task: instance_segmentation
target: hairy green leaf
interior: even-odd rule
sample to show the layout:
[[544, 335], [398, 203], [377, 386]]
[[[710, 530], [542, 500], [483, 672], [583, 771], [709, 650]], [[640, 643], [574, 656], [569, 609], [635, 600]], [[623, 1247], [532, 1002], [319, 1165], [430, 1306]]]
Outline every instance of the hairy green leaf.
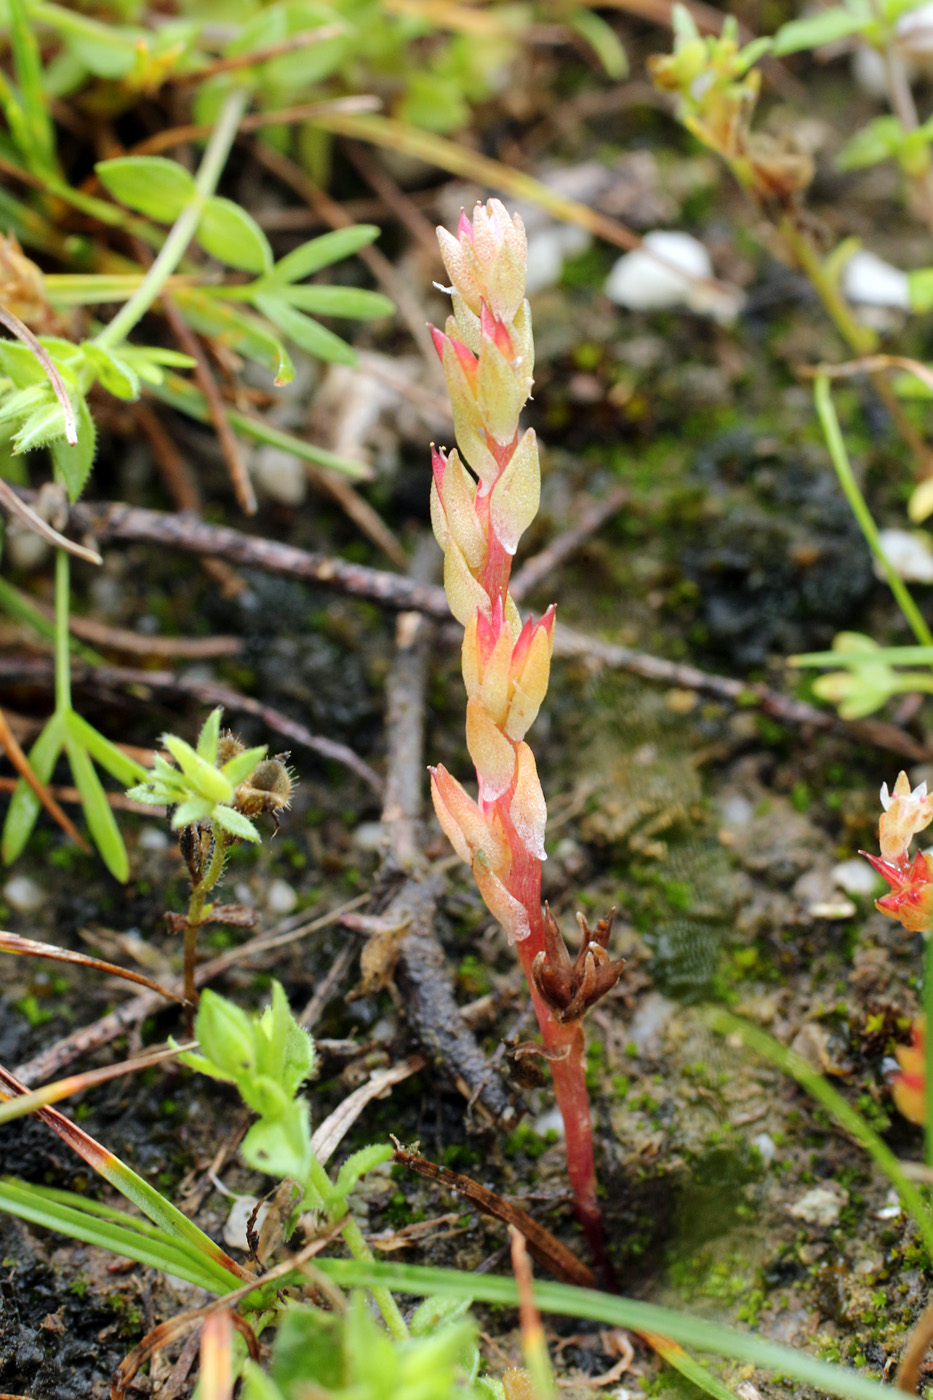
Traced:
[[223, 197], [213, 196], [205, 201], [196, 236], [198, 242], [212, 256], [229, 266], [242, 270], [260, 274], [269, 271], [273, 264], [272, 252], [265, 234], [252, 217], [236, 203]]
[[113, 197], [130, 208], [160, 222], [173, 223], [185, 208], [198, 196], [192, 174], [178, 163], [159, 156], [125, 156], [99, 162], [95, 167], [96, 172], [107, 190]]

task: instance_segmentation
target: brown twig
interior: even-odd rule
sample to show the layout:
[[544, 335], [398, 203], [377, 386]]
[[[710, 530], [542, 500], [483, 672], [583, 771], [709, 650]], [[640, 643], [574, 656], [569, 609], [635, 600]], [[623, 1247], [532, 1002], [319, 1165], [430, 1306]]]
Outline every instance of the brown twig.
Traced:
[[[15, 1070], [15, 1075], [26, 1085], [51, 1078], [76, 1059], [106, 1045], [164, 1007], [157, 993], [146, 991], [113, 1011], [51, 1045]], [[344, 904], [329, 913], [295, 927], [257, 937], [237, 948], [231, 949], [195, 969], [195, 982], [198, 987], [205, 985], [239, 962], [307, 936], [335, 923], [349, 910], [360, 906], [368, 897], [362, 896]], [[183, 984], [182, 977], [175, 977], [167, 985], [168, 989], [181, 996]]]
[[[143, 687], [161, 695], [190, 696], [211, 707], [221, 705], [226, 710], [249, 714], [259, 719], [265, 727], [292, 743], [300, 745], [350, 770], [377, 794], [382, 792], [382, 781], [378, 774], [348, 746], [338, 741], [312, 734], [305, 726], [273, 708], [223, 685], [171, 672], [102, 665], [91, 666], [76, 661], [72, 667], [72, 681], [77, 686], [125, 688]], [[48, 680], [53, 674], [52, 660], [45, 658], [0, 658], [0, 679], [9, 681]]]
[[[4, 712], [0, 708], [0, 747], [4, 750], [12, 765], [27, 784], [45, 809], [75, 844], [88, 855], [92, 849], [61, 807], [49, 788], [37, 778], [26, 755], [12, 731]], [[10, 780], [13, 790], [18, 784], [16, 780]]]
[[523, 1235], [533, 1258], [560, 1281], [589, 1288], [596, 1287], [596, 1277], [592, 1270], [550, 1232], [524, 1210], [468, 1177], [438, 1165], [415, 1153], [405, 1150], [397, 1142], [392, 1161], [460, 1194], [483, 1213], [514, 1227]]
[[219, 74], [255, 67], [280, 57], [286, 56], [325, 41], [340, 37], [346, 32], [345, 27], [337, 22], [309, 30], [304, 30], [276, 43], [242, 53], [213, 60], [192, 71], [167, 75], [165, 81], [177, 87], [195, 85]]
[[182, 349], [195, 361], [194, 376], [204, 396], [240, 509], [247, 515], [256, 514], [257, 504], [240, 445], [230, 425], [223, 400], [206, 355], [199, 339], [181, 315], [174, 297], [164, 291], [160, 300], [175, 337]]
[[[133, 405], [136, 419], [149, 441], [156, 463], [166, 487], [178, 510], [200, 512], [202, 505], [201, 495], [193, 472], [160, 418], [144, 400]], [[234, 598], [244, 591], [246, 585], [231, 567], [219, 559], [202, 559], [201, 566], [217, 583], [224, 597]]]
[[[159, 816], [160, 808], [133, 801], [121, 793], [105, 791], [107, 802], [113, 809], [150, 817]], [[84, 799], [76, 787], [55, 785], [47, 789], [53, 800], [70, 805], [83, 806]], [[0, 792], [13, 794], [19, 781], [3, 775], [0, 779]], [[90, 847], [82, 847], [89, 851]]]
[[[247, 114], [239, 124], [238, 135], [262, 129], [270, 125], [289, 125], [315, 121], [332, 113], [363, 114], [378, 111], [381, 105], [379, 98], [362, 94], [357, 96], [338, 98], [332, 100], [298, 105], [267, 111]], [[171, 128], [159, 132], [130, 148], [129, 154], [155, 154], [178, 145], [200, 140], [211, 135], [214, 126], [208, 124], [191, 124]]]
[[183, 1002], [183, 998], [173, 989], [165, 987], [144, 975], [92, 956], [30, 939], [5, 931], [0, 931], [0, 951], [21, 956], [33, 956], [57, 962], [75, 964], [108, 974], [144, 987], [168, 1000]]
[[[176, 516], [115, 503], [77, 503], [69, 509], [69, 522], [102, 540], [145, 542], [191, 553], [224, 558], [242, 565], [305, 580], [319, 586], [369, 600], [393, 610], [412, 610], [440, 620], [450, 618], [444, 588], [246, 534], [228, 527], [213, 526], [190, 516]], [[665, 685], [695, 690], [734, 705], [754, 706], [784, 723], [844, 735], [918, 762], [930, 756], [927, 747], [893, 724], [871, 720], [843, 721], [835, 714], [791, 698], [766, 685], [721, 676], [580, 633], [559, 623], [555, 631], [554, 651], [557, 656], [576, 656]], [[31, 493], [22, 490], [18, 494], [28, 501]], [[249, 708], [242, 697], [237, 701], [242, 708]]]
[[929, 1303], [914, 1324], [903, 1353], [895, 1376], [894, 1387], [914, 1396], [919, 1388], [921, 1367], [927, 1352], [933, 1343], [933, 1303]]

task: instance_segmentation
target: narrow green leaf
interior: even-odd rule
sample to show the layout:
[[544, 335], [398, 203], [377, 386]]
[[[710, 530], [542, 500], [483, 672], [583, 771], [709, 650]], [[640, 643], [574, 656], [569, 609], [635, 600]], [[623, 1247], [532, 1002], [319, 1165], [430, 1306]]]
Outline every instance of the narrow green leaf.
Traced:
[[103, 387], [114, 396], [123, 400], [133, 401], [139, 397], [140, 389], [140, 377], [130, 364], [120, 356], [92, 341], [85, 341], [82, 346], [88, 361], [92, 364]]
[[63, 437], [53, 440], [51, 447], [56, 472], [65, 485], [71, 502], [77, 501], [89, 476], [95, 456], [97, 439], [96, 426], [84, 396], [80, 395], [77, 399], [75, 414], [78, 437], [77, 443], [69, 445]]
[[261, 745], [244, 750], [230, 759], [222, 765], [222, 771], [227, 779], [235, 787], [247, 778], [267, 754], [268, 745]]
[[261, 274], [271, 270], [273, 263], [272, 251], [265, 234], [252, 217], [234, 201], [218, 196], [212, 196], [205, 201], [196, 236], [198, 243], [212, 256], [229, 266], [246, 271]]
[[192, 175], [178, 163], [159, 156], [124, 156], [97, 163], [95, 170], [104, 186], [113, 197], [128, 207], [160, 222], [171, 224], [198, 195]]
[[338, 286], [292, 285], [280, 294], [283, 300], [302, 311], [314, 314], [359, 319], [373, 319], [394, 314], [395, 305], [389, 298], [375, 291]]
[[75, 711], [70, 710], [66, 720], [68, 731], [75, 742], [87, 749], [92, 759], [121, 784], [126, 785], [145, 779], [149, 771], [141, 764], [127, 755]]
[[301, 245], [278, 262], [266, 281], [268, 284], [300, 281], [321, 269], [354, 254], [374, 241], [380, 235], [380, 228], [372, 225], [358, 225], [322, 235]]
[[7, 0], [10, 38], [13, 54], [14, 66], [30, 148], [28, 152], [34, 167], [55, 167], [55, 136], [48, 99], [45, 92], [40, 52], [34, 27], [27, 13], [25, 0]]
[[66, 733], [66, 749], [73, 776], [80, 795], [85, 816], [92, 839], [110, 873], [119, 881], [125, 883], [129, 873], [129, 862], [125, 846], [113, 813], [90, 757], [85, 749]]
[[266, 322], [252, 313], [217, 298], [207, 289], [185, 289], [178, 292], [176, 299], [189, 325], [199, 333], [218, 340], [246, 358], [270, 368], [274, 372], [276, 385], [281, 387], [291, 382], [294, 377], [294, 367], [283, 341], [272, 333]]
[[65, 428], [63, 410], [54, 398], [49, 402], [45, 403], [32, 412], [13, 437], [14, 452], [19, 453], [26, 452], [47, 444], [55, 438], [64, 436]]
[[234, 808], [220, 803], [214, 808], [213, 815], [214, 820], [227, 832], [244, 840], [256, 843], [261, 841], [260, 833], [247, 817]]
[[586, 41], [594, 52], [609, 78], [617, 80], [623, 79], [628, 75], [629, 65], [625, 49], [614, 29], [609, 23], [594, 11], [580, 7], [571, 12], [569, 27]]
[[[295, 435], [274, 427], [266, 421], [232, 410], [227, 413], [231, 426], [245, 437], [290, 451], [299, 458], [336, 471], [356, 480], [372, 480], [372, 471], [365, 464], [340, 456]], [[204, 397], [195, 386], [175, 375], [168, 375], [165, 384], [153, 389], [155, 397], [200, 422], [209, 422], [210, 416]]]
[[790, 21], [779, 29], [774, 39], [774, 51], [777, 56], [784, 56], [805, 50], [811, 50], [852, 36], [866, 29], [872, 22], [871, 15], [860, 15], [842, 6], [835, 6], [804, 18]]
[[351, 366], [356, 365], [356, 356], [352, 349], [336, 335], [291, 306], [279, 297], [260, 293], [255, 299], [255, 305], [279, 329], [291, 340], [308, 353], [326, 361]]
[[224, 1277], [209, 1267], [195, 1251], [181, 1244], [153, 1238], [145, 1229], [103, 1220], [96, 1212], [45, 1198], [42, 1188], [6, 1177], [0, 1179], [0, 1208], [12, 1215], [166, 1272], [218, 1295], [240, 1283], [231, 1276]]
[[[33, 829], [41, 807], [39, 800], [24, 780], [20, 779], [14, 791], [4, 824], [0, 850], [4, 863], [11, 864], [18, 858], [26, 844]], [[34, 773], [41, 783], [48, 784], [65, 739], [64, 723], [62, 717], [56, 713], [49, 720], [29, 751], [28, 758]]]
[[216, 764], [218, 750], [220, 727], [223, 711], [222, 706], [217, 706], [212, 710], [203, 724], [197, 740], [196, 753], [201, 759], [210, 764]]
[[[692, 1348], [760, 1366], [779, 1376], [790, 1377], [818, 1391], [848, 1400], [890, 1400], [890, 1387], [852, 1368], [819, 1360], [800, 1350], [710, 1320], [646, 1302], [544, 1280], [534, 1282], [534, 1300], [542, 1312], [587, 1319], [666, 1338]], [[514, 1308], [518, 1303], [517, 1285], [512, 1278], [424, 1266], [318, 1258], [314, 1264], [341, 1286], [369, 1286], [375, 1284], [420, 1296], [472, 1297], [475, 1301]]]
[[894, 115], [884, 115], [871, 120], [859, 128], [838, 154], [835, 163], [838, 169], [846, 171], [863, 168], [896, 155], [907, 133]]

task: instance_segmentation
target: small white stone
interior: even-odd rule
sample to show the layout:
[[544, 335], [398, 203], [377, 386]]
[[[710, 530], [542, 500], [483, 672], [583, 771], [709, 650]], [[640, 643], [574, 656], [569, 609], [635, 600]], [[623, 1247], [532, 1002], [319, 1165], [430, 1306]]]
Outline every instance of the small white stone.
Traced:
[[761, 1132], [752, 1139], [752, 1146], [757, 1149], [762, 1159], [765, 1163], [770, 1164], [775, 1158], [777, 1151], [776, 1145], [772, 1137], [766, 1132]]
[[584, 252], [592, 239], [586, 230], [570, 225], [552, 224], [529, 235], [526, 283], [526, 295], [533, 296], [556, 285], [562, 274], [565, 261]]
[[804, 1195], [796, 1204], [789, 1208], [789, 1213], [794, 1217], [811, 1224], [826, 1228], [837, 1223], [843, 1208], [848, 1202], [848, 1193], [834, 1181], [813, 1188]]
[[6, 556], [16, 569], [26, 572], [31, 571], [44, 564], [51, 552], [51, 546], [45, 539], [26, 527], [18, 528], [9, 523], [6, 530]]
[[890, 1220], [897, 1219], [902, 1213], [902, 1208], [896, 1191], [892, 1188], [887, 1194], [885, 1204], [873, 1213], [875, 1219], [882, 1220]]
[[565, 1136], [563, 1119], [559, 1109], [553, 1108], [540, 1115], [535, 1121], [534, 1128], [536, 1133], [541, 1136], [545, 1136], [551, 1131], [555, 1132], [560, 1140]]
[[895, 30], [899, 41], [898, 46], [913, 56], [933, 54], [933, 5], [925, 4], [900, 16], [896, 23]]
[[606, 295], [617, 304], [632, 310], [660, 310], [682, 305], [699, 314], [708, 314], [721, 321], [733, 320], [741, 308], [742, 298], [707, 284], [714, 276], [711, 260], [705, 246], [691, 235], [678, 231], [655, 230], [645, 235], [641, 247], [621, 257], [612, 268], [604, 288]]
[[141, 830], [138, 842], [140, 848], [152, 851], [161, 851], [166, 849], [170, 843], [169, 833], [161, 827], [154, 825], [146, 825]]
[[813, 902], [808, 907], [808, 912], [812, 918], [829, 921], [842, 921], [853, 917], [857, 912], [856, 906], [849, 899], [839, 896], [839, 898]]
[[249, 908], [254, 908], [256, 901], [252, 890], [249, 884], [242, 880], [234, 885], [233, 892], [237, 903]]
[[294, 454], [277, 447], [267, 446], [256, 452], [251, 462], [251, 476], [258, 490], [280, 504], [296, 507], [302, 504], [307, 496], [308, 482], [304, 465]]
[[871, 896], [882, 881], [864, 858], [854, 857], [836, 864], [831, 872], [834, 883], [848, 894], [855, 896]]
[[3, 898], [16, 912], [27, 913], [34, 912], [45, 902], [46, 890], [28, 876], [18, 875], [10, 878], [3, 887]]
[[614, 265], [605, 284], [606, 294], [616, 303], [633, 310], [651, 310], [668, 308], [686, 303], [693, 278], [711, 278], [713, 274], [712, 264], [705, 246], [689, 234], [675, 231], [656, 230], [649, 233], [643, 238], [643, 247], [625, 254]]
[[846, 262], [841, 279], [843, 292], [848, 300], [864, 305], [909, 310], [910, 306], [908, 275], [868, 250], [858, 249]]
[[[234, 1248], [246, 1251], [249, 1247], [247, 1236], [247, 1230], [250, 1224], [250, 1218], [257, 1205], [257, 1198], [245, 1195], [233, 1199], [230, 1211], [222, 1231], [223, 1239], [228, 1248]], [[258, 1233], [269, 1208], [269, 1202], [263, 1202], [259, 1207], [252, 1228]]]
[[361, 822], [354, 830], [352, 839], [353, 843], [359, 850], [378, 853], [381, 851], [385, 835], [385, 828], [381, 822]]
[[292, 912], [298, 901], [298, 895], [293, 886], [283, 879], [275, 878], [270, 881], [266, 891], [266, 904], [271, 913], [283, 916]]
[[[933, 582], [933, 544], [927, 532], [891, 528], [880, 531], [879, 538], [883, 552], [897, 575], [907, 581], [926, 583]], [[877, 577], [885, 577], [876, 561], [873, 567]]]

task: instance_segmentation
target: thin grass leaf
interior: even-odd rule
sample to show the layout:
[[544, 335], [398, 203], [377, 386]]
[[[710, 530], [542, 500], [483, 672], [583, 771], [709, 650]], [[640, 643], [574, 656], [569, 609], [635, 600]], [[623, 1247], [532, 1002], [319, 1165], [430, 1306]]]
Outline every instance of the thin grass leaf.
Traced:
[[294, 308], [280, 296], [256, 294], [255, 305], [287, 337], [307, 353], [329, 362], [353, 366], [357, 363], [355, 353], [349, 345], [333, 333]]
[[81, 798], [84, 813], [92, 839], [110, 873], [123, 884], [127, 880], [129, 872], [128, 855], [112, 809], [107, 801], [106, 794], [86, 749], [66, 731], [66, 748], [72, 773]]
[[918, 664], [933, 665], [933, 647], [918, 646], [878, 647], [873, 651], [834, 650], [796, 655], [787, 659], [787, 664], [795, 667], [838, 666], [854, 668], [877, 666], [881, 664], [888, 666]]
[[[4, 862], [9, 865], [18, 858], [30, 837], [41, 808], [39, 799], [24, 780], [20, 779], [13, 793], [0, 840], [0, 853]], [[48, 786], [57, 759], [65, 740], [64, 718], [56, 712], [50, 719], [34, 743], [28, 754], [30, 766], [40, 783]]]
[[855, 1139], [893, 1186], [921, 1236], [928, 1254], [933, 1258], [933, 1214], [917, 1187], [908, 1177], [896, 1156], [857, 1110], [816, 1070], [800, 1055], [786, 1047], [759, 1027], [721, 1010], [710, 1012], [709, 1023], [719, 1034], [736, 1034], [745, 1045], [792, 1078], [818, 1102], [836, 1123]]
[[262, 282], [271, 289], [273, 284], [292, 283], [300, 281], [325, 267], [349, 257], [370, 244], [380, 235], [378, 226], [361, 224], [322, 235], [301, 245], [279, 261], [272, 272]]
[[8, 0], [9, 34], [25, 126], [29, 142], [29, 155], [36, 168], [53, 168], [55, 164], [55, 136], [49, 104], [44, 88], [41, 58], [34, 27], [27, 14], [25, 0]]
[[[565, 1284], [536, 1280], [534, 1297], [541, 1312], [588, 1319], [650, 1335], [663, 1336], [686, 1347], [759, 1366], [779, 1376], [790, 1377], [821, 1392], [851, 1400], [890, 1400], [891, 1388], [848, 1367], [826, 1363], [797, 1350], [727, 1326], [653, 1304]], [[342, 1287], [382, 1285], [396, 1292], [462, 1298], [515, 1308], [519, 1304], [515, 1279], [421, 1266], [339, 1259], [315, 1259], [315, 1266]]]
[[186, 289], [177, 293], [176, 300], [190, 326], [199, 333], [218, 340], [246, 358], [270, 368], [274, 372], [276, 386], [281, 387], [291, 382], [294, 377], [294, 367], [290, 356], [281, 339], [273, 334], [267, 323], [251, 313], [198, 289]]
[[241, 1280], [217, 1275], [196, 1252], [183, 1245], [152, 1237], [148, 1232], [104, 1220], [92, 1212], [45, 1199], [41, 1189], [9, 1178], [0, 1178], [0, 1208], [17, 1217], [158, 1269], [219, 1295], [238, 1285]]
[[394, 302], [381, 293], [369, 290], [336, 286], [303, 285], [290, 287], [285, 298], [290, 305], [302, 311], [320, 315], [359, 319], [374, 319], [391, 315], [395, 312]]
[[[357, 461], [339, 456], [261, 420], [230, 409], [227, 416], [231, 426], [245, 437], [290, 451], [299, 458], [330, 469], [357, 480], [372, 480], [372, 472], [369, 467]], [[176, 375], [168, 374], [163, 385], [152, 387], [153, 396], [200, 422], [209, 422], [210, 416], [203, 394], [187, 381]]]
[[72, 710], [67, 716], [67, 728], [73, 739], [87, 750], [95, 762], [119, 782], [125, 785], [139, 782], [149, 775], [145, 766], [129, 756], [103, 735], [79, 714]]

